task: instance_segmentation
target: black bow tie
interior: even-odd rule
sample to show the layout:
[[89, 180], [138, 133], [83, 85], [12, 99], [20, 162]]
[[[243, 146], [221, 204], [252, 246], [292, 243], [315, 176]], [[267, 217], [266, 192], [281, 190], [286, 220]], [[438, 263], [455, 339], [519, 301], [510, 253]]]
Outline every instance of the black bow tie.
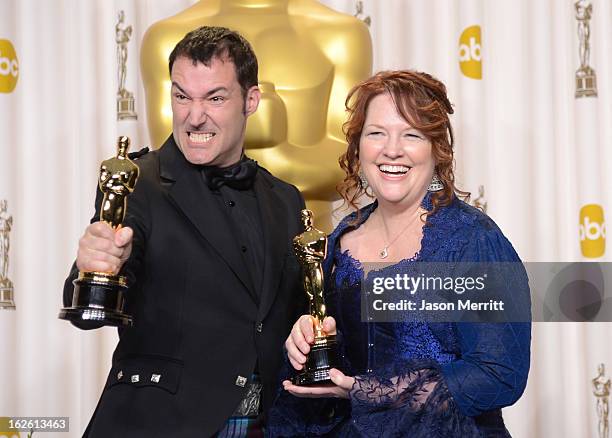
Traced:
[[205, 181], [211, 190], [217, 190], [224, 185], [239, 190], [246, 190], [252, 187], [257, 171], [257, 162], [245, 156], [243, 156], [239, 162], [228, 167], [222, 168], [211, 166], [203, 166], [202, 171]]

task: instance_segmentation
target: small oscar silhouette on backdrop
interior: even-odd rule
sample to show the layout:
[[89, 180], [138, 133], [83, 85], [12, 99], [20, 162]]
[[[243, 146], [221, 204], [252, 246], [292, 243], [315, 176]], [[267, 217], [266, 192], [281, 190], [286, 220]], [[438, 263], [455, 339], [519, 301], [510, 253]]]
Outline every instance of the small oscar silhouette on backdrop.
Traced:
[[14, 219], [9, 214], [7, 210], [7, 200], [0, 200], [0, 309], [15, 310], [13, 284], [8, 277], [10, 238], [10, 233]]
[[592, 4], [587, 0], [577, 0], [574, 5], [576, 13], [576, 19], [578, 23], [579, 50], [580, 66], [577, 70], [575, 76], [576, 86], [575, 97], [597, 97], [597, 83], [595, 70], [589, 65], [590, 49], [590, 24], [593, 8]]
[[[104, 325], [117, 326], [133, 326], [133, 317], [124, 313], [125, 295], [127, 288], [127, 281], [124, 276], [103, 272], [79, 272], [78, 278], [73, 281], [74, 290], [72, 307], [62, 309], [58, 318], [74, 321], [81, 321], [86, 320], [100, 322]], [[127, 208], [127, 196], [133, 192], [139, 173], [138, 166], [128, 158], [127, 152], [130, 142], [128, 137], [120, 136], [117, 143], [117, 155], [102, 162], [100, 169], [99, 188], [104, 195], [99, 215], [100, 221], [106, 222], [115, 230], [121, 227]]]
[[598, 434], [599, 438], [609, 438], [609, 400], [611, 383], [610, 379], [605, 377], [605, 367], [602, 362], [598, 367], [598, 374], [592, 381], [593, 393], [596, 398], [596, 407], [598, 419]]
[[122, 27], [125, 20], [125, 14], [122, 9], [118, 14], [118, 21], [115, 27], [117, 50], [118, 77], [117, 104], [117, 120], [133, 119], [137, 119], [137, 115], [135, 111], [135, 102], [133, 93], [126, 89], [127, 66], [128, 52], [128, 44], [132, 34], [132, 25]]

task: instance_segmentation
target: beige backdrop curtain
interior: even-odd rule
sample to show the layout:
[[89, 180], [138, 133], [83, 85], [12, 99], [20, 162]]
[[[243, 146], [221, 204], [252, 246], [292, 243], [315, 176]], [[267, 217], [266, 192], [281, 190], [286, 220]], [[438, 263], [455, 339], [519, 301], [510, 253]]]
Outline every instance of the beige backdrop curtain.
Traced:
[[[0, 0], [0, 200], [7, 200], [12, 220], [9, 274], [15, 289], [16, 311], [0, 310], [0, 416], [70, 416], [70, 433], [56, 436], [80, 436], [98, 400], [117, 338], [115, 329], [82, 332], [57, 319], [64, 279], [75, 255], [78, 239], [93, 213], [93, 198], [99, 162], [114, 153], [116, 135], [130, 134], [136, 147], [148, 144], [142, 85], [139, 78], [139, 43], [148, 26], [195, 3], [191, 0]], [[428, 71], [446, 83], [455, 108], [456, 152], [459, 186], [477, 197], [479, 186], [483, 186], [489, 215], [496, 221], [525, 261], [612, 261], [610, 245], [597, 258], [585, 257], [581, 244], [579, 225], [596, 219], [580, 217], [581, 207], [592, 205], [606, 216], [612, 214], [612, 6], [609, 0], [592, 0], [589, 65], [596, 71], [598, 96], [575, 99], [575, 70], [580, 66], [578, 33], [573, 0], [363, 0], [364, 16], [370, 16], [375, 70], [405, 68]], [[611, 325], [606, 323], [536, 323], [533, 328], [532, 365], [527, 392], [516, 405], [503, 411], [510, 431], [515, 437], [597, 437], [595, 403], [590, 384], [601, 361], [612, 371]], [[118, 11], [125, 10], [126, 24], [134, 26], [129, 46], [126, 88], [135, 93], [137, 120], [116, 122], [117, 71], [115, 29]], [[1, 92], [6, 40], [15, 48], [18, 62], [17, 85], [12, 92]], [[353, 15], [357, 0], [324, 0], [325, 5]], [[592, 226], [582, 245], [600, 245], [604, 238]]]

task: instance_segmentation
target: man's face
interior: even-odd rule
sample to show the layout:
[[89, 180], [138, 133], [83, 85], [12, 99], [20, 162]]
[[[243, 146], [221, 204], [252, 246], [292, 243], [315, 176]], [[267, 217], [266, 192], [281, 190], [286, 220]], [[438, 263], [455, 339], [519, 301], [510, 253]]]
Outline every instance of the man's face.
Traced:
[[171, 99], [173, 115], [173, 136], [179, 148], [189, 163], [224, 167], [234, 164], [240, 159], [242, 153], [247, 117], [256, 111], [260, 98], [258, 86], [251, 87], [244, 97], [237, 77], [234, 62], [217, 58], [211, 59], [210, 67], [198, 62], [194, 65], [193, 61], [183, 56], [177, 58], [173, 65], [171, 75], [172, 86], [171, 91]]

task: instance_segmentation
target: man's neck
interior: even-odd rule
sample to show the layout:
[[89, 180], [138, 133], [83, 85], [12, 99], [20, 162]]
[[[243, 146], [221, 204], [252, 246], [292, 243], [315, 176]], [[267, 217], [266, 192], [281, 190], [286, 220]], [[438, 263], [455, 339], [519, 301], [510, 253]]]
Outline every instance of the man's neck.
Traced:
[[287, 10], [289, 0], [221, 0], [221, 10], [228, 11], [245, 10], [264, 11], [268, 13], [275, 12], [286, 12]]

